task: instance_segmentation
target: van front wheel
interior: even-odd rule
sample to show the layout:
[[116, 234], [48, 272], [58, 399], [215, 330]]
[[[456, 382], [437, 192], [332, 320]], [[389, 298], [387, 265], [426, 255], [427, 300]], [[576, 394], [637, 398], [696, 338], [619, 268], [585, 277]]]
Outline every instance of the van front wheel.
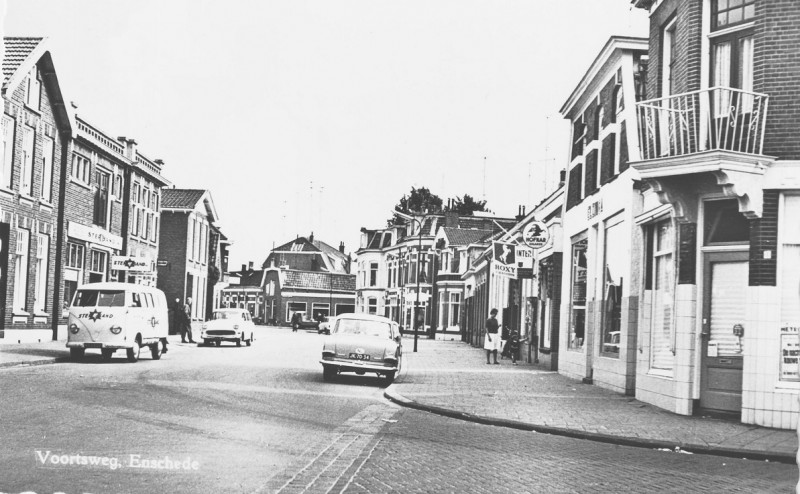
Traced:
[[74, 348], [70, 348], [70, 355], [71, 359], [75, 360], [83, 358], [85, 353], [85, 349], [81, 347], [72, 347]]
[[137, 336], [133, 343], [133, 347], [128, 349], [127, 350], [127, 358], [129, 362], [136, 362], [138, 361], [141, 349], [139, 337]]

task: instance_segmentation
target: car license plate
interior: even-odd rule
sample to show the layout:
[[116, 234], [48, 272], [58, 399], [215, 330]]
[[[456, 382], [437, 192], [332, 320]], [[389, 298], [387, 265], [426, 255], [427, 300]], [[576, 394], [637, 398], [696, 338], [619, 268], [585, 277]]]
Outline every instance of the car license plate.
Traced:
[[350, 359], [359, 360], [370, 360], [370, 355], [366, 354], [362, 354], [350, 353], [349, 356]]
[[84, 346], [86, 348], [102, 348], [102, 343], [85, 343]]

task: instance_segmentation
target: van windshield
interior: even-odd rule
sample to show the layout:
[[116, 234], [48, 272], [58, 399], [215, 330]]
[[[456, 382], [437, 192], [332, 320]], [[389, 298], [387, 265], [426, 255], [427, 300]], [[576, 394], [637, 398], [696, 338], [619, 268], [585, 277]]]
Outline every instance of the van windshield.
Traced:
[[105, 307], [124, 307], [125, 293], [123, 290], [101, 290], [83, 289], [77, 291], [73, 305], [76, 307], [92, 307], [96, 306]]

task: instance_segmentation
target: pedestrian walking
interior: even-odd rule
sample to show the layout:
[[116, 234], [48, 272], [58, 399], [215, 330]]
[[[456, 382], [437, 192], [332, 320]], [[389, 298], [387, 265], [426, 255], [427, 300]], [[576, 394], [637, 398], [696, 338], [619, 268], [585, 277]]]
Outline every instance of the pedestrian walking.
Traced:
[[[484, 348], [486, 351], [487, 364], [499, 364], [497, 357], [498, 349], [501, 349], [501, 341], [499, 331], [499, 324], [496, 318], [498, 310], [494, 308], [490, 312], [490, 316], [487, 320], [485, 325], [486, 333]], [[493, 356], [494, 362], [490, 362], [490, 356]]]
[[182, 322], [182, 333], [181, 331], [182, 342], [186, 343], [187, 336], [189, 343], [195, 343], [192, 337], [191, 322], [191, 311], [192, 301], [191, 297], [187, 297], [186, 302], [183, 306], [181, 312], [183, 321]]

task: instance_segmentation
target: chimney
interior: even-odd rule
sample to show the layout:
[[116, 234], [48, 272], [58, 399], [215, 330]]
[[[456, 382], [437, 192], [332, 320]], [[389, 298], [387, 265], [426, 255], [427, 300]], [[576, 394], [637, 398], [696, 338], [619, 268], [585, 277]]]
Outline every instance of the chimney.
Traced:
[[249, 271], [252, 271], [253, 269], [254, 264], [253, 261], [249, 261], [248, 266]]
[[524, 219], [525, 215], [525, 206], [523, 205], [519, 205], [518, 208], [518, 213], [516, 217], [515, 218], [517, 222], [521, 221]]
[[136, 155], [137, 143], [133, 138], [129, 139], [123, 136], [121, 136], [116, 139], [125, 146], [125, 151], [124, 153], [126, 158], [131, 161], [135, 161]]
[[309, 242], [312, 243], [314, 242], [314, 234], [312, 231], [308, 239]]
[[243, 273], [247, 271], [247, 266], [246, 264], [242, 264], [242, 271]]
[[446, 211], [445, 214], [445, 227], [452, 228], [458, 228], [458, 222], [459, 216], [457, 212], [453, 211]]
[[340, 241], [339, 251], [343, 254], [344, 252], [345, 246], [343, 242], [344, 241]]

